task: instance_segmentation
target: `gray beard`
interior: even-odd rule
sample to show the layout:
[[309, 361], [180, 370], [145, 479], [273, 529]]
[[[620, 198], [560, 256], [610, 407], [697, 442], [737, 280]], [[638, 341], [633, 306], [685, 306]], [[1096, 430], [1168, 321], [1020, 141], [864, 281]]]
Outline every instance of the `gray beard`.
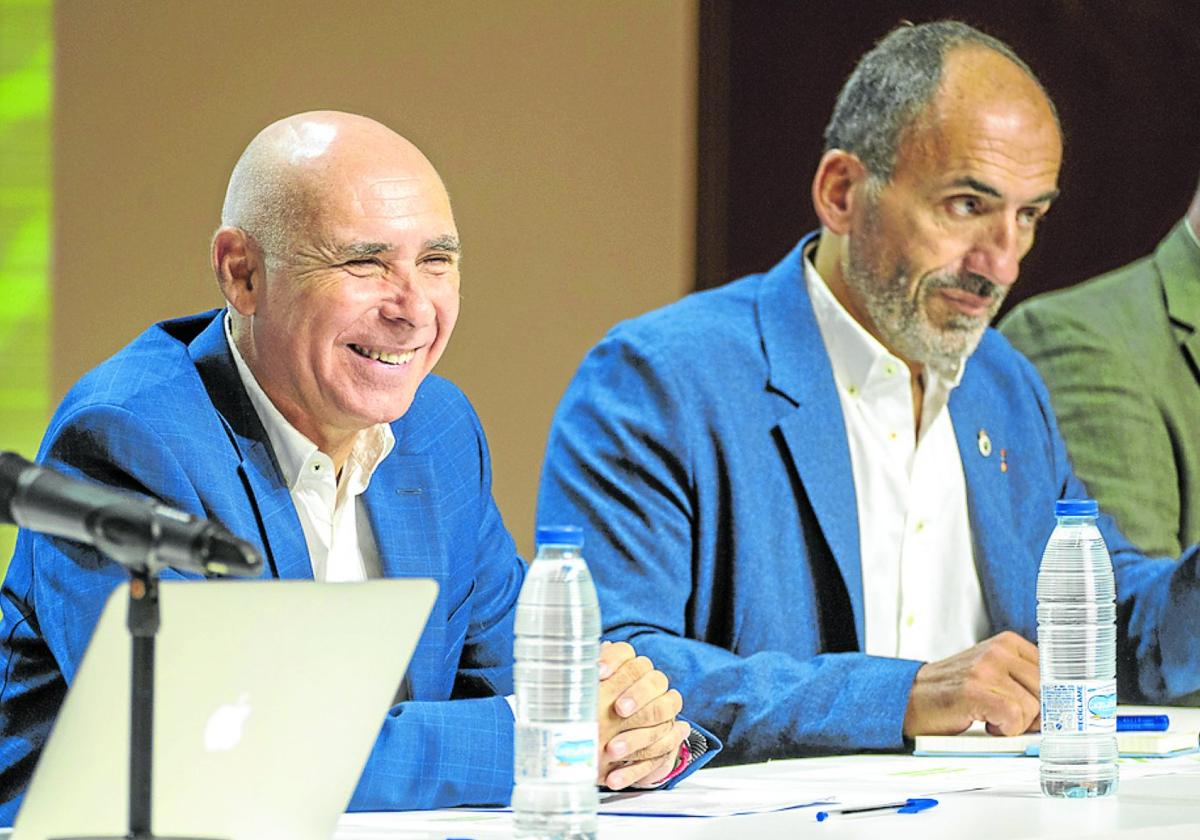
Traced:
[[[900, 263], [891, 277], [881, 278], [868, 259], [874, 226], [870, 226], [860, 237], [848, 237], [842, 268], [845, 282], [858, 296], [884, 342], [891, 350], [909, 362], [920, 364], [943, 378], [953, 379], [967, 358], [977, 347], [988, 324], [1000, 306], [1007, 290], [978, 275], [970, 274], [962, 277], [944, 274], [932, 275], [921, 284], [914, 297], [909, 298], [909, 267]], [[924, 307], [937, 289], [948, 287], [994, 296], [994, 302], [986, 319], [979, 319], [964, 315], [953, 315], [940, 327], [930, 322]]]

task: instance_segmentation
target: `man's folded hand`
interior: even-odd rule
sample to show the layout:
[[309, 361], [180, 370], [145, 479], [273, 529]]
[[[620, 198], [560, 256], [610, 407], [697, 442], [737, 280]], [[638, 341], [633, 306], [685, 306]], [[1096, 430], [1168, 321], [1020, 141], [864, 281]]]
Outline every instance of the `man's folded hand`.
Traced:
[[646, 656], [637, 656], [632, 646], [624, 642], [612, 643], [604, 642], [601, 652], [598, 713], [600, 745], [598, 783], [616, 791], [630, 786], [653, 787], [667, 778], [676, 765], [681, 745], [690, 733], [690, 725], [675, 719], [682, 709], [682, 698], [679, 692], [669, 687], [667, 678]]

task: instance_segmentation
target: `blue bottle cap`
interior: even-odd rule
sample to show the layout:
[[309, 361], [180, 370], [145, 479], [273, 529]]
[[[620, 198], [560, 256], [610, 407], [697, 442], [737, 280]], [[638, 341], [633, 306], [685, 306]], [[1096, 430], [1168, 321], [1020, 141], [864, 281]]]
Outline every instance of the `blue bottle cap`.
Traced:
[[1098, 515], [1098, 503], [1093, 499], [1060, 499], [1055, 502], [1055, 516], [1087, 516], [1094, 517]]
[[551, 545], [582, 548], [584, 544], [583, 529], [577, 526], [550, 525], [552, 526], [537, 526], [536, 531], [536, 545]]

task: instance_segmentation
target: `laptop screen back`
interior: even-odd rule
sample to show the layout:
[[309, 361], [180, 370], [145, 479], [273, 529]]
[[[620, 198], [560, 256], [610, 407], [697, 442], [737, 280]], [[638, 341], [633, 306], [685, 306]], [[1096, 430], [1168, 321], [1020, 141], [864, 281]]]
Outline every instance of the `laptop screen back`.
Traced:
[[[164, 582], [160, 585], [161, 628], [157, 637], [152, 829], [157, 834], [248, 840], [328, 840], [347, 804], [400, 683], [437, 593], [437, 584], [429, 580], [386, 579], [359, 583], [324, 584], [304, 581]], [[124, 836], [128, 829], [128, 793], [130, 638], [125, 625], [129, 589], [123, 584], [107, 604], [39, 762], [14, 827], [13, 840], [89, 835]]]

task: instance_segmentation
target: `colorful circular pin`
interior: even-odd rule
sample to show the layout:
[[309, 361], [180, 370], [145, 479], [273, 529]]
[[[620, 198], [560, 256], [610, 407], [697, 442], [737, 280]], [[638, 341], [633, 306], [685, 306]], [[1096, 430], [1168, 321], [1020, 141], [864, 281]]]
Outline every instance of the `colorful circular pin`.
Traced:
[[992, 452], [992, 443], [989, 435], [986, 429], [980, 429], [977, 436], [978, 444], [978, 448], [981, 455], [988, 458]]

